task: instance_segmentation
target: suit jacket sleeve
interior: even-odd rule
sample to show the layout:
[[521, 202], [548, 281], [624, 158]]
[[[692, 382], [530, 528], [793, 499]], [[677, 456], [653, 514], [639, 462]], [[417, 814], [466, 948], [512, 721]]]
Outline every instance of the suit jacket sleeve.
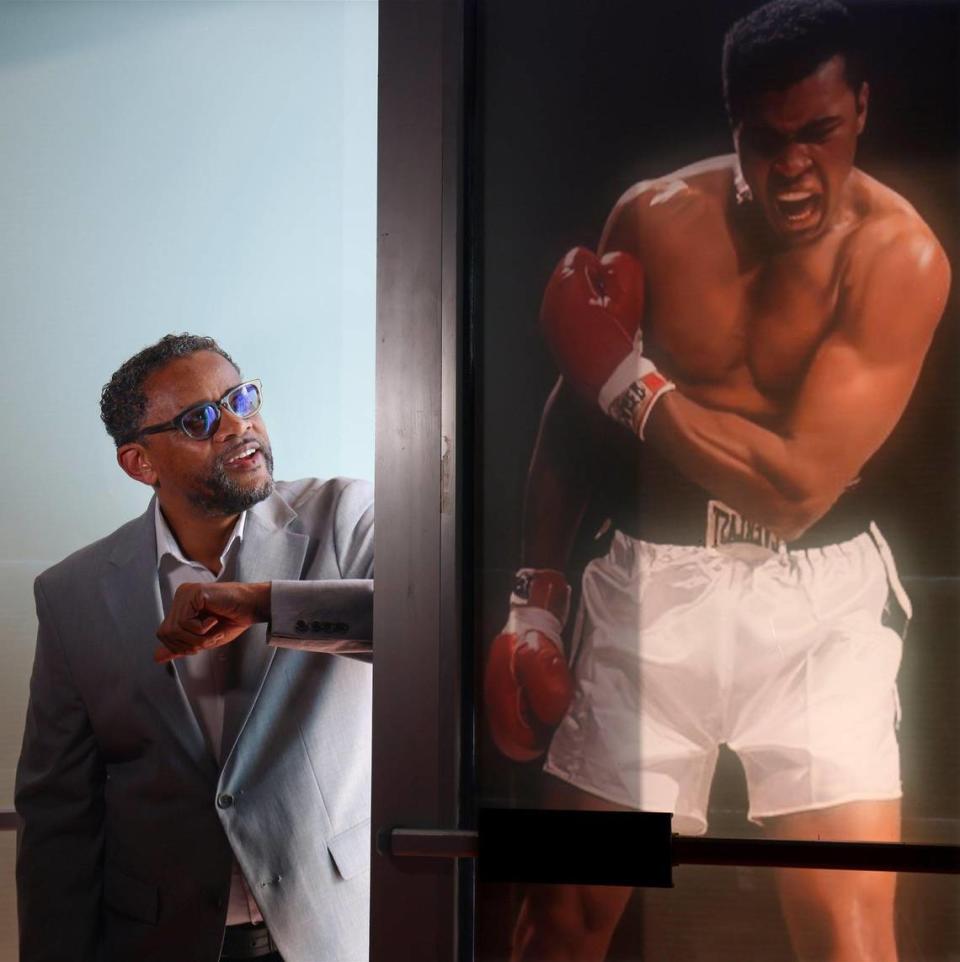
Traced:
[[344, 487], [334, 510], [327, 537], [332, 537], [340, 578], [336, 580], [302, 581], [276, 581], [272, 583], [271, 604], [270, 643], [279, 647], [290, 647], [337, 654], [368, 654], [372, 651], [373, 605], [373, 550], [374, 520], [372, 486], [363, 481], [352, 481]]
[[17, 880], [21, 962], [92, 962], [97, 958], [101, 910], [105, 771], [86, 709], [74, 684], [58, 629], [43, 590], [42, 576], [34, 582], [39, 627], [22, 750], [16, 775], [15, 804], [21, 819], [17, 860]]

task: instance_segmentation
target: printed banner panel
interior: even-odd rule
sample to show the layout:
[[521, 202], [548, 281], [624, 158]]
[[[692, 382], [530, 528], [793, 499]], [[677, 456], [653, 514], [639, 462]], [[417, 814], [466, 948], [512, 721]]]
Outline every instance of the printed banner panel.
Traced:
[[[667, 812], [680, 834], [957, 844], [960, 839], [958, 436], [958, 302], [950, 277], [960, 261], [957, 92], [958, 4], [792, 2], [668, 3], [488, 0], [478, 8], [477, 142], [469, 159], [477, 188], [471, 267], [477, 280], [473, 329], [478, 390], [475, 563], [481, 805]], [[819, 958], [830, 938], [869, 940], [871, 957], [946, 960], [960, 952], [955, 882], [935, 877], [688, 867], [667, 891], [482, 886], [477, 907], [481, 959]], [[745, 926], [760, 949], [744, 952]]]

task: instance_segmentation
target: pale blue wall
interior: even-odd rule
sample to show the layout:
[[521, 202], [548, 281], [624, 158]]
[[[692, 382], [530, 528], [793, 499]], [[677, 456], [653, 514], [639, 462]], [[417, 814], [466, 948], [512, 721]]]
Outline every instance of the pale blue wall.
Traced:
[[[0, 808], [10, 806], [35, 630], [31, 583], [38, 571], [142, 511], [151, 492], [122, 475], [98, 416], [99, 389], [122, 360], [168, 331], [188, 330], [216, 336], [248, 373], [264, 381], [264, 415], [272, 437], [278, 477], [347, 475], [373, 477], [377, 10], [375, 2], [174, 2], [0, 2], [0, 412], [4, 453], [0, 519]], [[0, 958], [13, 958], [12, 846], [0, 846]]]
[[262, 377], [278, 477], [343, 474], [371, 477], [373, 462], [377, 4], [366, 2], [74, 2], [0, 3], [0, 317], [2, 324], [0, 395], [6, 451], [0, 531], [0, 558], [51, 561], [106, 532], [142, 509], [150, 493], [121, 475], [97, 414], [100, 387], [123, 359], [171, 329], [215, 335], [249, 375]]

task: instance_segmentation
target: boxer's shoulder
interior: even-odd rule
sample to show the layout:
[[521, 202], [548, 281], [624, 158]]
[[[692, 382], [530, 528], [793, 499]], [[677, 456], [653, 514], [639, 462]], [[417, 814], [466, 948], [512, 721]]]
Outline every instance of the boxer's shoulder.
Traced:
[[897, 192], [857, 169], [852, 176], [856, 225], [849, 235], [844, 252], [845, 265], [848, 281], [855, 282], [858, 278], [866, 282], [879, 270], [899, 272], [905, 281], [928, 282], [938, 288], [949, 282], [950, 271], [945, 252], [932, 229], [909, 202]]
[[617, 204], [617, 208], [632, 208], [638, 211], [656, 211], [665, 210], [672, 213], [693, 205], [716, 205], [725, 203], [734, 174], [735, 166], [734, 154], [706, 159], [660, 176], [636, 183], [622, 195]]
[[[639, 182], [631, 186], [618, 200], [608, 220], [605, 236], [611, 238], [628, 233], [639, 238], [652, 231], [660, 242], [664, 240], [664, 232], [687, 233], [692, 223], [703, 225], [712, 221], [722, 223], [735, 169], [735, 157], [731, 155], [707, 159], [660, 176]], [[610, 249], [624, 245], [613, 243], [605, 245]]]
[[851, 175], [852, 193], [852, 204], [857, 223], [853, 235], [858, 245], [882, 245], [904, 241], [920, 243], [924, 241], [939, 245], [932, 230], [909, 201], [893, 189], [860, 170], [854, 170]]

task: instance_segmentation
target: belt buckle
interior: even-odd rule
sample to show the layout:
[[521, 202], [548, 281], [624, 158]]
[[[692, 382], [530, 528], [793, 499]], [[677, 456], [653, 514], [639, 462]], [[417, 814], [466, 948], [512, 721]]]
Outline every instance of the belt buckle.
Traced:
[[277, 951], [277, 947], [268, 929], [264, 923], [249, 925], [228, 926], [225, 932], [223, 946], [221, 950], [221, 959], [228, 960], [253, 959], [269, 955]]

